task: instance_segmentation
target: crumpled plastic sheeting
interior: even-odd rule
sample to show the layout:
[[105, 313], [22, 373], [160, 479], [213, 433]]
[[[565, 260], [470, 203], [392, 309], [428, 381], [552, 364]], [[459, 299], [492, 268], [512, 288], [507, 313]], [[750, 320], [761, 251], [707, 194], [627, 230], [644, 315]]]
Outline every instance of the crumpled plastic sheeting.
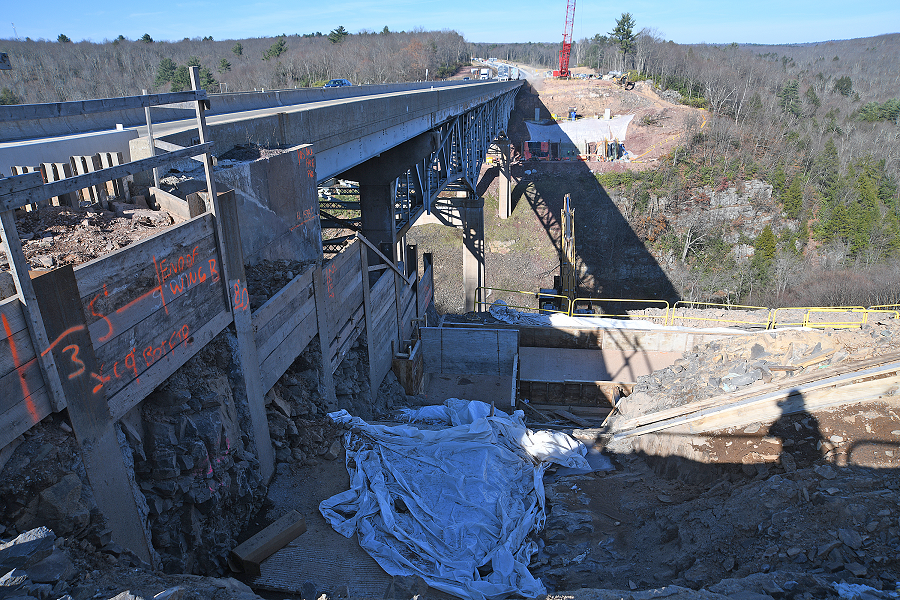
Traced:
[[[489, 309], [491, 316], [504, 323], [533, 326], [551, 326], [559, 328], [622, 329], [637, 329], [641, 330], [656, 329], [664, 329], [670, 331], [697, 331], [697, 329], [683, 326], [663, 325], [655, 321], [636, 319], [624, 319], [590, 316], [570, 316], [560, 313], [541, 314], [518, 311], [508, 306], [504, 300], [498, 299], [493, 302]], [[746, 330], [731, 328], [711, 328], [702, 329], [707, 332], [739, 333]]]
[[432, 587], [465, 599], [499, 599], [516, 593], [529, 599], [545, 593], [545, 587], [526, 569], [538, 547], [531, 533], [542, 529], [545, 519], [543, 474], [548, 461], [578, 468], [590, 468], [585, 458], [586, 447], [564, 434], [530, 432], [524, 425], [521, 410], [510, 416], [497, 410], [491, 418], [489, 404], [452, 399], [444, 406], [450, 427], [436, 431], [421, 430], [411, 425], [389, 426], [372, 425], [343, 411], [330, 414], [334, 420], [352, 425], [346, 437], [347, 459], [351, 488], [320, 503], [320, 511], [336, 531], [349, 538], [356, 531], [360, 544], [389, 575], [419, 575]]

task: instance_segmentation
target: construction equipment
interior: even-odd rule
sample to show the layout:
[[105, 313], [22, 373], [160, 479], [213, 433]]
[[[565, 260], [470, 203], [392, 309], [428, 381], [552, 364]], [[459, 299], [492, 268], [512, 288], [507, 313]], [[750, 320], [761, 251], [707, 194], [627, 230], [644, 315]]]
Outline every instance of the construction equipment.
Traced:
[[629, 90], [634, 89], [635, 85], [635, 82], [629, 80], [627, 75], [623, 75], [615, 79], [615, 83], [624, 89]]
[[569, 61], [571, 50], [573, 28], [576, 0], [567, 0], [567, 7], [566, 20], [564, 29], [562, 46], [559, 52], [559, 69], [553, 72], [553, 78], [568, 79], [571, 74], [569, 70]]

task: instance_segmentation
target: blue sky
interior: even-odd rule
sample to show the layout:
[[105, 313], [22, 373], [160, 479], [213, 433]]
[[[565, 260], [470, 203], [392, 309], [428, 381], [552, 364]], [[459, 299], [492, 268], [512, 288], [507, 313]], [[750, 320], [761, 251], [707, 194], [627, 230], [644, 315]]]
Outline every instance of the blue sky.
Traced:
[[[150, 0], [140, 4], [119, 0], [93, 0], [86, 2], [44, 0], [38, 4], [11, 1], [1, 10], [6, 22], [0, 24], [0, 38], [26, 37], [54, 39], [63, 32], [75, 41], [112, 39], [121, 34], [132, 40], [147, 32], [156, 40], [175, 40], [212, 35], [216, 40], [321, 31], [326, 33], [341, 24], [353, 33], [365, 29], [379, 31], [386, 25], [392, 30], [430, 29], [455, 29], [471, 42], [556, 42], [562, 39], [567, 0], [449, 0], [339, 0], [335, 2], [307, 2], [211, 0]], [[681, 43], [797, 43], [866, 37], [900, 31], [900, 2], [863, 3], [827, 0], [760, 0], [752, 4], [725, 0], [672, 0], [667, 2], [643, 0], [616, 3], [582, 0], [577, 4], [573, 38], [579, 39], [610, 31], [622, 11], [632, 12], [638, 28], [655, 28], [662, 37]]]

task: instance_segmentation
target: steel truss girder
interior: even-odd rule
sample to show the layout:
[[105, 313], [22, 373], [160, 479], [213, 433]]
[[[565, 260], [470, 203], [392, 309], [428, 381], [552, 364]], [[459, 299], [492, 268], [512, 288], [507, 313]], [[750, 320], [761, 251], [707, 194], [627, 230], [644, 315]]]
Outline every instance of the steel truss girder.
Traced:
[[451, 184], [461, 180], [471, 192], [475, 192], [479, 174], [487, 155], [491, 143], [506, 131], [509, 118], [514, 106], [515, 96], [521, 88], [517, 87], [434, 128], [440, 135], [440, 144], [432, 154], [414, 165], [396, 181], [395, 220], [397, 232], [405, 230], [423, 209], [430, 214], [432, 205], [439, 194]]

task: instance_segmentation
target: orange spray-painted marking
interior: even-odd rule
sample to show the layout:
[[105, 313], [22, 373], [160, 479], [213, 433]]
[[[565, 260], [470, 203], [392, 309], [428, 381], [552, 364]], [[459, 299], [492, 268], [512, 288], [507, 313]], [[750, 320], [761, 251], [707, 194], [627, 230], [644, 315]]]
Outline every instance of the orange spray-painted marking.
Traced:
[[73, 326], [66, 330], [61, 334], [50, 344], [48, 348], [41, 352], [41, 355], [44, 356], [53, 350], [54, 347], [70, 334], [86, 329], [84, 325], [79, 325], [77, 326]]
[[18, 351], [12, 336], [11, 328], [5, 314], [0, 314], [5, 333], [8, 340], [14, 365], [18, 373], [27, 409], [32, 419], [33, 423], [39, 423], [40, 417], [36, 407], [32, 399], [25, 375], [25, 365], [21, 365], [19, 360]]

